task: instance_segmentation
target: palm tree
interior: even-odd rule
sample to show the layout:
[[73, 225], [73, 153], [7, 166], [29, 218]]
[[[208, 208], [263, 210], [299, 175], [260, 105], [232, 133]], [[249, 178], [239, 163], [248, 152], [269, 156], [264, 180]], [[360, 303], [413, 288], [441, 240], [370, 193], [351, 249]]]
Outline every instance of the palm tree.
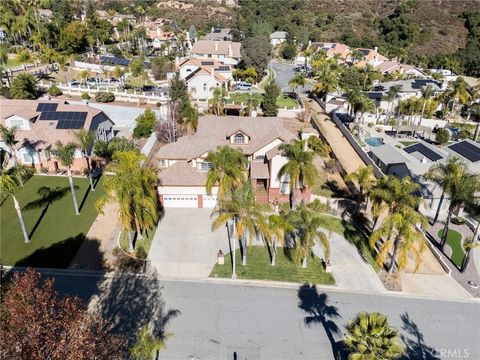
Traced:
[[271, 244], [272, 248], [271, 266], [275, 266], [276, 260], [277, 246], [279, 243], [282, 247], [285, 241], [285, 237], [287, 233], [291, 232], [295, 229], [293, 225], [290, 221], [286, 213], [280, 211], [280, 214], [273, 214], [269, 216], [268, 220], [268, 224], [272, 235], [270, 238], [272, 240]]
[[392, 85], [388, 90], [386, 94], [386, 99], [389, 105], [388, 108], [389, 108], [387, 118], [387, 121], [390, 116], [392, 111], [390, 104], [393, 102], [397, 99], [398, 95], [402, 88], [402, 85]]
[[253, 110], [256, 110], [259, 105], [259, 101], [255, 94], [249, 93], [247, 99], [247, 103], [246, 112], [250, 117]]
[[[212, 224], [212, 229], [215, 231], [226, 224], [233, 223], [234, 238], [242, 244], [242, 266], [246, 265], [247, 256], [246, 252], [247, 248], [247, 237], [250, 245], [253, 238], [259, 235], [268, 238], [269, 236], [269, 228], [264, 214], [267, 209], [265, 205], [257, 203], [255, 199], [255, 192], [250, 183], [245, 182], [243, 186], [235, 190], [230, 198], [220, 198], [217, 205], [212, 212], [212, 216], [216, 217]], [[232, 250], [235, 250], [236, 245], [235, 243]], [[234, 268], [233, 273], [236, 273]]]
[[302, 204], [295, 210], [290, 213], [290, 220], [297, 230], [295, 245], [294, 257], [296, 262], [301, 264], [302, 268], [306, 268], [307, 264], [307, 259], [312, 253], [312, 249], [316, 242], [319, 242], [322, 246], [325, 258], [325, 260], [328, 260], [330, 256], [330, 245], [328, 239], [324, 233], [318, 229], [324, 224], [324, 220], [320, 216], [318, 212]]
[[[366, 113], [373, 113], [375, 110], [375, 105], [373, 101], [365, 95], [362, 94], [356, 98], [356, 100], [353, 105], [353, 110], [355, 114], [355, 118], [357, 119], [358, 117], [358, 122], [364, 123], [363, 122], [363, 115]], [[359, 117], [356, 115], [360, 115]]]
[[77, 145], [72, 142], [65, 144], [64, 145], [61, 141], [57, 141], [56, 146], [56, 154], [62, 165], [66, 166], [68, 175], [73, 202], [76, 216], [80, 214], [77, 201], [75, 193], [75, 187], [73, 181], [72, 173], [71, 171], [71, 167], [73, 163], [74, 156]]
[[216, 152], [209, 152], [207, 156], [206, 161], [212, 165], [207, 175], [206, 188], [208, 194], [212, 194], [212, 188], [218, 184], [218, 197], [228, 196], [235, 189], [242, 185], [247, 177], [247, 171], [246, 167], [247, 161], [241, 150], [231, 148], [227, 146], [218, 147]]
[[357, 203], [355, 213], [358, 213], [361, 203], [365, 201], [366, 196], [375, 184], [375, 178], [373, 174], [373, 168], [372, 164], [367, 166], [363, 166], [359, 168], [354, 172], [350, 174], [346, 177], [346, 181], [354, 181], [358, 183], [359, 187], [359, 191], [357, 199]]
[[148, 326], [143, 326], [140, 330], [136, 341], [129, 351], [131, 355], [133, 360], [152, 360], [152, 358], [157, 359], [159, 351], [165, 349], [166, 345], [164, 339], [153, 336]]
[[21, 208], [17, 199], [15, 196], [15, 193], [18, 189], [18, 185], [16, 181], [12, 176], [5, 173], [6, 172], [0, 172], [0, 197], [3, 199], [10, 195], [12, 196], [14, 202], [14, 206], [17, 213], [25, 243], [29, 243], [30, 241], [27, 232], [21, 209]]
[[130, 253], [134, 251], [133, 237], [132, 232], [136, 230], [137, 238], [141, 238], [142, 231], [154, 229], [158, 221], [158, 209], [156, 187], [157, 181], [156, 172], [152, 169], [140, 166], [147, 157], [134, 150], [130, 151], [119, 151], [114, 153], [112, 162], [107, 166], [106, 170], [114, 175], [107, 176], [104, 180], [104, 186], [106, 191], [106, 195], [97, 200], [96, 207], [101, 214], [106, 203], [111, 202], [115, 202], [119, 204], [119, 220], [123, 231], [127, 232]]
[[292, 209], [294, 209], [296, 204], [296, 193], [299, 188], [301, 190], [303, 202], [303, 194], [307, 186], [313, 186], [318, 175], [315, 165], [313, 163], [314, 152], [306, 149], [305, 140], [295, 140], [288, 144], [282, 144], [279, 148], [287, 158], [288, 162], [281, 167], [277, 176], [280, 178], [285, 176], [289, 178], [290, 190], [290, 196]]
[[303, 87], [305, 86], [306, 82], [305, 76], [302, 74], [296, 74], [289, 80], [289, 84], [295, 94], [297, 88], [300, 87], [304, 88]]
[[213, 88], [213, 97], [211, 101], [212, 110], [213, 114], [218, 116], [223, 114], [223, 109], [225, 102], [225, 98], [227, 94], [227, 93], [226, 89], [222, 86], [221, 87], [217, 87]]
[[358, 87], [354, 87], [346, 90], [346, 100], [348, 104], [348, 113], [350, 117], [353, 117], [353, 108], [354, 104], [358, 101], [358, 99], [361, 95], [360, 91]]
[[17, 141], [16, 141], [15, 137], [17, 129], [15, 126], [8, 128], [2, 125], [0, 125], [0, 136], [2, 140], [7, 146], [10, 150], [12, 156], [14, 160], [15, 167], [18, 168], [19, 164], [18, 163], [17, 157], [14, 149], [14, 145], [15, 145]]
[[432, 85], [428, 85], [422, 89], [421, 100], [422, 98], [423, 104], [421, 114], [420, 122], [419, 125], [421, 125], [425, 110], [427, 105], [430, 101], [434, 94], [434, 89]]
[[86, 160], [88, 172], [88, 179], [89, 177], [91, 191], [95, 190], [93, 183], [91, 166], [90, 163], [90, 158], [92, 150], [95, 140], [95, 134], [93, 131], [89, 131], [82, 129], [73, 133], [78, 142], [80, 146], [84, 156]]
[[333, 64], [327, 60], [320, 61], [320, 63], [315, 72], [316, 73], [315, 77], [316, 83], [312, 89], [313, 93], [318, 94], [324, 100], [328, 94], [334, 92], [338, 89], [339, 81], [339, 71], [336, 65], [337, 64]]
[[349, 360], [390, 360], [398, 358], [403, 355], [404, 349], [399, 343], [399, 331], [390, 325], [386, 316], [376, 312], [371, 313], [360, 312], [356, 318], [350, 321], [346, 328], [348, 333], [344, 342], [346, 346], [350, 351]]
[[478, 137], [478, 135], [480, 132], [480, 103], [475, 103], [470, 107], [469, 112], [470, 115], [477, 124], [476, 125], [476, 126], [473, 138], [474, 141], [477, 141]]
[[456, 105], [459, 101], [462, 104], [467, 104], [471, 96], [468, 90], [468, 85], [462, 77], [458, 77], [456, 80], [451, 83], [448, 89], [445, 94], [451, 102], [452, 100], [451, 111], [455, 113]]

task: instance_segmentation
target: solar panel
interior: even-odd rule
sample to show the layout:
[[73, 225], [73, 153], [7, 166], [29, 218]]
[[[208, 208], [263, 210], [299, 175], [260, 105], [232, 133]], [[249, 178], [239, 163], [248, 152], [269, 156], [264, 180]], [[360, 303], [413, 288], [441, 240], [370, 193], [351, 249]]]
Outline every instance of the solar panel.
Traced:
[[466, 141], [463, 141], [449, 146], [452, 150], [471, 161], [474, 162], [480, 161], [480, 146], [476, 146]]
[[214, 62], [212, 61], [201, 61], [201, 65], [214, 65]]
[[230, 67], [228, 66], [221, 66], [217, 69], [220, 71], [229, 71], [230, 69]]
[[58, 104], [54, 103], [39, 103], [37, 106], [37, 107], [36, 111], [40, 112], [49, 111], [55, 111], [57, 108]]
[[403, 149], [408, 153], [419, 152], [426, 157], [432, 161], [437, 161], [443, 158], [441, 156], [423, 144], [422, 143], [418, 143], [413, 145], [412, 145], [405, 148]]

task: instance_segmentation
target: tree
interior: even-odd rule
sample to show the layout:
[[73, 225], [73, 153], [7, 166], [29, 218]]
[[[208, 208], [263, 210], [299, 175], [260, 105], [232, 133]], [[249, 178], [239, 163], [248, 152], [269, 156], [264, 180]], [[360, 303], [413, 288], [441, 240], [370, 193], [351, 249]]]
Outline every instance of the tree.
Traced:
[[92, 175], [92, 171], [90, 161], [90, 159], [95, 140], [95, 132], [82, 129], [74, 133], [74, 135], [79, 144], [81, 148], [82, 153], [86, 160], [88, 172], [88, 176], [90, 183], [91, 191], [95, 190], [93, 183]]
[[127, 139], [123, 137], [115, 137], [109, 141], [97, 140], [94, 142], [93, 149], [95, 155], [100, 157], [104, 159], [108, 162], [110, 162], [115, 152], [124, 151], [130, 151], [136, 149], [133, 143]]
[[265, 93], [264, 98], [261, 105], [263, 112], [264, 116], [268, 116], [272, 117], [277, 116], [278, 110], [277, 100], [280, 94], [280, 89], [276, 83], [272, 79], [265, 87]]
[[[233, 191], [230, 197], [220, 197], [217, 204], [212, 213], [215, 218], [212, 224], [212, 230], [216, 230], [225, 225], [231, 223], [234, 233], [233, 238], [239, 241], [242, 245], [242, 266], [246, 266], [247, 256], [247, 237], [250, 245], [253, 238], [259, 236], [269, 237], [269, 230], [265, 216], [266, 207], [262, 204], [257, 203], [255, 199], [255, 191], [249, 182], [244, 182], [243, 186]], [[237, 246], [234, 243], [233, 249]]]
[[37, 81], [33, 75], [26, 73], [21, 73], [15, 77], [11, 83], [10, 92], [11, 97], [15, 99], [27, 99], [32, 100], [37, 98], [38, 94]]
[[364, 360], [377, 359], [390, 360], [398, 358], [404, 353], [404, 349], [399, 343], [399, 331], [390, 325], [386, 316], [376, 312], [371, 313], [361, 312], [356, 318], [350, 321], [346, 328], [348, 333], [345, 339], [345, 345], [350, 351], [349, 360]]
[[56, 151], [55, 149], [56, 154], [62, 165], [66, 166], [68, 175], [75, 213], [76, 215], [80, 215], [77, 201], [75, 191], [71, 169], [77, 145], [72, 142], [65, 144], [64, 145], [61, 141], [57, 141], [56, 146]]
[[246, 37], [242, 44], [242, 58], [245, 68], [250, 66], [254, 68], [258, 74], [262, 74], [268, 65], [271, 57], [272, 51], [272, 47], [268, 35], [258, 35], [250, 37]]
[[296, 54], [296, 46], [291, 42], [287, 42], [282, 46], [281, 53], [281, 54], [284, 59], [290, 60], [294, 58]]
[[154, 337], [151, 333], [151, 329], [147, 326], [143, 326], [140, 330], [135, 344], [131, 347], [130, 352], [133, 360], [151, 360], [155, 355], [155, 359], [157, 359], [158, 352], [166, 347], [164, 340], [161, 338]]
[[312, 249], [316, 242], [319, 242], [322, 246], [325, 259], [327, 262], [330, 256], [330, 245], [328, 239], [324, 233], [318, 229], [323, 225], [323, 220], [320, 216], [319, 213], [302, 204], [296, 209], [290, 213], [290, 220], [296, 230], [296, 236], [294, 254], [295, 261], [301, 264], [302, 268], [306, 268], [307, 264], [307, 259], [312, 253]]
[[218, 186], [218, 195], [220, 198], [225, 197], [229, 197], [233, 191], [241, 186], [245, 181], [247, 177], [247, 171], [246, 167], [247, 161], [241, 150], [232, 148], [228, 146], [217, 147], [217, 151], [208, 153], [206, 160], [211, 166], [207, 175], [207, 179], [205, 187], [208, 194], [211, 194], [213, 186]]
[[131, 74], [133, 77], [137, 77], [143, 75], [145, 70], [144, 60], [141, 56], [140, 58], [133, 59], [129, 66]]
[[16, 135], [17, 127], [13, 126], [13, 127], [8, 128], [3, 125], [0, 125], [0, 136], [2, 140], [9, 149], [10, 153], [14, 160], [15, 167], [18, 168], [19, 165], [14, 146], [17, 142], [15, 136], [16, 138]]
[[295, 209], [297, 197], [296, 190], [300, 190], [302, 197], [302, 201], [304, 201], [303, 195], [307, 186], [313, 186], [318, 175], [315, 165], [313, 163], [314, 152], [309, 150], [305, 149], [305, 140], [295, 140], [288, 144], [282, 144], [279, 148], [287, 158], [288, 162], [281, 167], [278, 174], [278, 178], [285, 177], [289, 179], [291, 205], [292, 209]]
[[160, 142], [167, 143], [175, 142], [181, 135], [181, 117], [180, 110], [182, 106], [182, 103], [180, 99], [168, 101], [166, 105], [167, 107], [167, 114], [166, 118], [162, 121], [157, 123], [156, 132], [157, 138]]
[[63, 94], [62, 90], [56, 85], [54, 84], [52, 84], [48, 90], [48, 94], [55, 97]]
[[317, 95], [325, 101], [327, 95], [338, 90], [339, 84], [339, 77], [340, 71], [336, 60], [324, 59], [326, 60], [314, 61], [313, 63], [314, 73], [314, 77], [316, 82], [312, 89], [313, 93]]
[[104, 186], [106, 191], [106, 195], [97, 200], [96, 207], [101, 214], [106, 203], [110, 202], [114, 202], [118, 203], [120, 209], [118, 214], [122, 230], [127, 232], [130, 253], [134, 251], [134, 247], [132, 231], [136, 230], [137, 238], [141, 238], [143, 230], [153, 230], [157, 224], [158, 220], [158, 209], [156, 188], [157, 182], [157, 177], [155, 171], [150, 168], [142, 167], [142, 162], [146, 160], [146, 156], [137, 152], [139, 151], [121, 151], [113, 153], [113, 161], [106, 167], [107, 171], [115, 174], [107, 176], [104, 180]]
[[434, 94], [434, 89], [432, 85], [428, 85], [422, 89], [422, 93], [421, 98], [423, 102], [422, 110], [421, 115], [420, 121], [419, 125], [421, 125], [422, 120], [424, 116], [425, 110], [427, 106]]
[[147, 138], [153, 133], [157, 119], [155, 112], [148, 107], [143, 114], [139, 115], [136, 119], [136, 125], [133, 131], [133, 138]]
[[85, 49], [87, 45], [87, 28], [81, 21], [77, 21], [70, 22], [60, 30], [60, 34], [58, 44], [59, 49], [66, 52], [70, 54], [77, 53], [82, 53]]
[[368, 193], [375, 184], [375, 178], [373, 172], [373, 168], [372, 164], [367, 166], [363, 166], [359, 168], [354, 172], [348, 175], [345, 180], [348, 181], [355, 181], [359, 186], [359, 190], [357, 200], [357, 204], [356, 208], [355, 213], [358, 213], [360, 206], [360, 204], [364, 202]]
[[222, 86], [220, 87], [214, 87], [213, 90], [213, 97], [211, 100], [211, 105], [213, 114], [218, 116], [223, 114], [224, 110], [223, 108], [225, 104], [225, 98], [227, 94], [227, 93], [226, 89]]
[[459, 103], [463, 104], [467, 104], [471, 96], [468, 90], [468, 85], [462, 77], [458, 77], [457, 79], [449, 84], [449, 87], [445, 93], [445, 95], [451, 102], [451, 107], [449, 111], [456, 112], [457, 104]]
[[306, 83], [306, 80], [303, 74], [296, 74], [290, 79], [289, 83], [290, 87], [293, 89], [294, 93], [298, 87], [304, 87]]
[[89, 312], [85, 304], [77, 297], [61, 297], [54, 287], [53, 278], [42, 281], [41, 274], [29, 268], [26, 272], [14, 272], [11, 284], [3, 298], [0, 319], [0, 336], [2, 343], [0, 350], [0, 358], [11, 359], [49, 359], [53, 360], [76, 359], [82, 360], [111, 358], [116, 359], [125, 358], [126, 354], [125, 348], [126, 340], [122, 337], [111, 333], [111, 325], [104, 320], [98, 313]]
[[479, 103], [475, 103], [470, 107], [469, 112], [471, 116], [472, 119], [477, 123], [476, 126], [475, 132], [473, 138], [474, 141], [477, 141], [479, 133], [480, 133], [480, 105]]
[[11, 176], [2, 171], [0, 174], [0, 198], [4, 200], [7, 196], [11, 195], [14, 202], [14, 206], [17, 213], [25, 243], [29, 243], [30, 242], [23, 217], [20, 205], [16, 197], [15, 198], [15, 193], [18, 189], [17, 179], [15, 179]]
[[402, 89], [402, 85], [392, 85], [388, 90], [386, 95], [386, 99], [389, 105], [388, 107], [389, 109], [387, 115], [387, 121], [390, 117], [393, 110], [392, 108], [391, 110], [391, 103], [396, 101], [398, 96], [398, 95]]
[[151, 68], [152, 76], [153, 76], [155, 80], [161, 80], [165, 79], [166, 75], [166, 70], [165, 72], [166, 66], [170, 65], [169, 64], [168, 61], [165, 57], [161, 56], [162, 57], [156, 57], [151, 59]]
[[283, 246], [285, 239], [286, 234], [295, 230], [293, 225], [288, 217], [288, 214], [284, 212], [280, 212], [280, 214], [273, 214], [269, 216], [268, 221], [268, 225], [270, 229], [271, 235], [270, 237], [272, 249], [271, 266], [275, 266], [276, 261], [277, 245], [279, 244]]
[[449, 141], [450, 137], [450, 133], [447, 129], [441, 128], [437, 130], [435, 137], [435, 141], [440, 144], [442, 145], [447, 143]]

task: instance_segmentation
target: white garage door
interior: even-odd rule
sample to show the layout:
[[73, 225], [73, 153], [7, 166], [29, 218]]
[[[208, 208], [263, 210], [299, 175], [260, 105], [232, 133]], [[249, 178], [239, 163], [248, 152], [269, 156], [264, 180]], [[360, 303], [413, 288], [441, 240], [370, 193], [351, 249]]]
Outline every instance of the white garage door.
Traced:
[[198, 202], [197, 195], [163, 195], [163, 203], [164, 207], [177, 208], [197, 208], [198, 206]]
[[217, 195], [213, 195], [211, 196], [207, 195], [203, 195], [203, 207], [206, 208], [212, 208], [216, 206], [217, 202]]

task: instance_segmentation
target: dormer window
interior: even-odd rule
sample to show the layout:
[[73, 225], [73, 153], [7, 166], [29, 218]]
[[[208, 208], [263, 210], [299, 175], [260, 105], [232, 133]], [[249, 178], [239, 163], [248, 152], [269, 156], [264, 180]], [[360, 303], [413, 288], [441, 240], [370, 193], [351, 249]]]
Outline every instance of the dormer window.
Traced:
[[234, 143], [237, 144], [245, 144], [245, 136], [241, 133], [237, 133], [236, 135], [235, 133], [234, 139]]

